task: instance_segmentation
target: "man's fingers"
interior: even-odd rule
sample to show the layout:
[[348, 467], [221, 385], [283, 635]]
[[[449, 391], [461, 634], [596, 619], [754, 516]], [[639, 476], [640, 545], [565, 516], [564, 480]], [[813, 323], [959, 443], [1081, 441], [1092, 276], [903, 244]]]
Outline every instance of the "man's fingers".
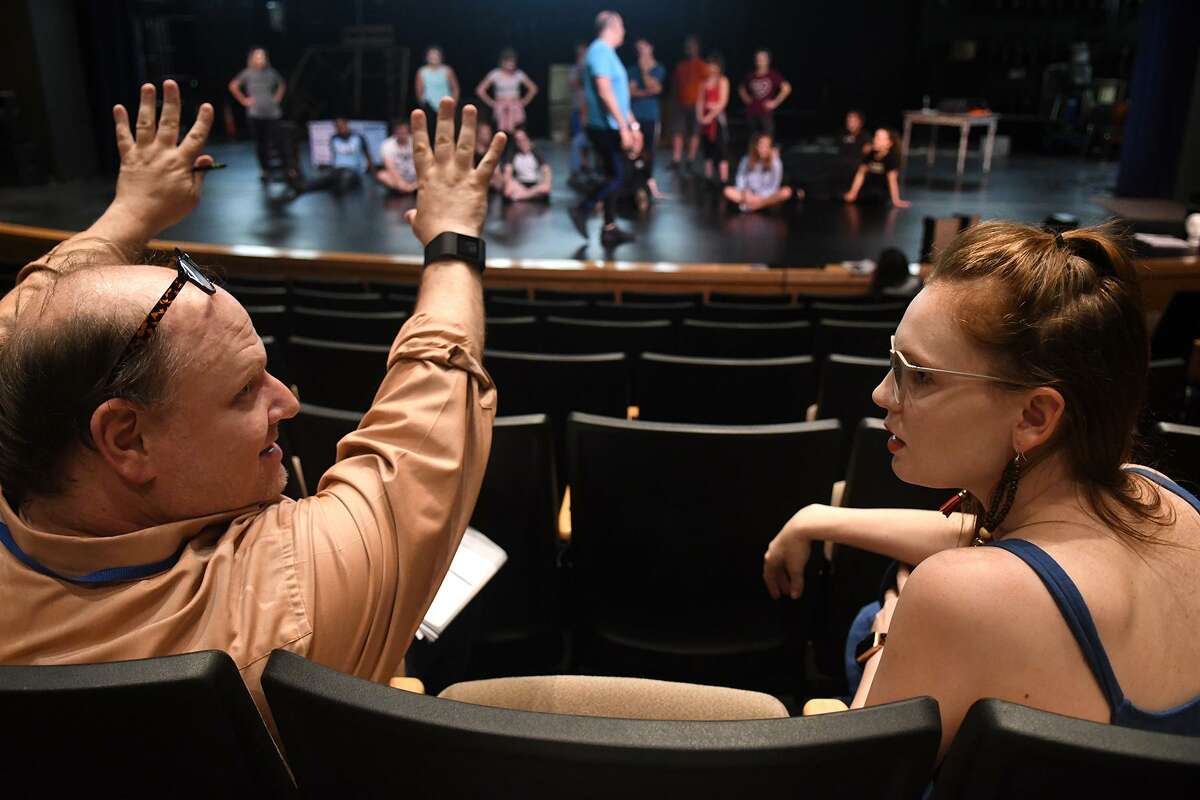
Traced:
[[130, 127], [128, 114], [124, 106], [119, 104], [113, 107], [113, 114], [116, 142], [119, 154], [122, 160], [135, 143]]
[[157, 137], [162, 144], [177, 145], [180, 126], [180, 91], [177, 83], [173, 80], [166, 80], [163, 85], [163, 104], [157, 132]]
[[435, 159], [440, 160], [449, 160], [454, 143], [454, 115], [455, 103], [451, 97], [443, 97], [439, 103], [436, 126], [435, 139]]
[[206, 154], [197, 157], [193, 163], [193, 169], [211, 166], [214, 162], [213, 156]]
[[476, 133], [477, 109], [472, 105], [468, 104], [462, 108], [462, 122], [458, 137], [456, 154], [461, 168], [468, 169], [472, 166], [471, 161], [473, 157], [476, 143]]
[[140, 146], [147, 146], [153, 141], [155, 132], [155, 109], [156, 91], [153, 84], [144, 84], [140, 91], [139, 108], [136, 123], [136, 143]]
[[507, 134], [500, 132], [495, 134], [491, 143], [481, 162], [476, 168], [476, 174], [481, 184], [485, 185], [489, 182], [494, 171], [507, 144]]
[[410, 125], [414, 142], [414, 162], [419, 178], [423, 178], [432, 165], [432, 151], [428, 134], [427, 116], [422, 109], [414, 109], [410, 116]]
[[184, 140], [180, 145], [180, 152], [186, 158], [195, 158], [203, 147], [211, 130], [214, 116], [213, 107], [208, 103], [203, 103], [198, 111], [196, 120]]

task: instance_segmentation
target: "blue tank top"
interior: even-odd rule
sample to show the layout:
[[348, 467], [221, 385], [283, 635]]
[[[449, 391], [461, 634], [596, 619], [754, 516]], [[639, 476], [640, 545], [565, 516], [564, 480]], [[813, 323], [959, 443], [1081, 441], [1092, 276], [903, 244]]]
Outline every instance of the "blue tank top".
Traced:
[[[999, 547], [1022, 559], [1040, 578], [1055, 601], [1108, 701], [1111, 711], [1110, 724], [1150, 731], [1195, 736], [1200, 736], [1200, 696], [1174, 708], [1159, 712], [1143, 710], [1135, 706], [1126, 698], [1114, 673], [1087, 606], [1075, 584], [1058, 563], [1039, 547], [1028, 541], [1017, 539], [1005, 539], [991, 542], [987, 546]], [[1148, 470], [1134, 467], [1127, 470], [1144, 477], [1185, 500], [1200, 513], [1200, 500], [1174, 482]]]

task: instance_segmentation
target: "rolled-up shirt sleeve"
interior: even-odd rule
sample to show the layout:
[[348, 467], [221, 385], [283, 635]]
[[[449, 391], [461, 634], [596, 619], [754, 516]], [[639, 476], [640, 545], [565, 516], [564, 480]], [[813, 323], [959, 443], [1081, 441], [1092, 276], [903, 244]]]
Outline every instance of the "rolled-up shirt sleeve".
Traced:
[[475, 354], [481, 350], [461, 325], [418, 313], [404, 326], [391, 349], [386, 377], [359, 428], [339, 442], [336, 464], [322, 477], [315, 496], [277, 507], [280, 526], [290, 525], [298, 587], [313, 631], [305, 653], [311, 660], [366, 679], [382, 681], [393, 676], [447, 569], [473, 511], [489, 455], [496, 394], [492, 383]]

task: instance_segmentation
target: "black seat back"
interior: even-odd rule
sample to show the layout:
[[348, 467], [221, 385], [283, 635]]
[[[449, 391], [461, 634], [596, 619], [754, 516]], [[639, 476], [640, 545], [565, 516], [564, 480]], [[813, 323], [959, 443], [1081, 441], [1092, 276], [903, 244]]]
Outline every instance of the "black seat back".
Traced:
[[615, 291], [577, 291], [534, 288], [533, 293], [533, 299], [537, 301], [580, 301], [585, 303], [604, 302], [615, 302]]
[[343, 437], [357, 429], [364, 414], [360, 412], [329, 408], [301, 402], [297, 416], [284, 422], [282, 426], [292, 451], [288, 455], [298, 457], [301, 463], [305, 483], [309, 494], [316, 493], [319, 482], [324, 473], [336, 462], [336, 446]]
[[768, 544], [797, 509], [811, 502], [826, 502], [837, 474], [839, 433], [836, 421], [763, 426], [711, 426], [640, 422], [573, 413], [568, 424], [572, 509], [572, 551], [584, 614], [598, 643], [593, 663], [606, 671], [755, 688], [772, 688], [791, 637], [804, 635], [799, 627], [784, 623], [788, 605], [773, 602], [762, 585], [762, 558]]
[[1188, 794], [1187, 786], [1200, 786], [1200, 739], [1145, 731], [1071, 718], [994, 699], [982, 699], [970, 708], [941, 764], [932, 795], [935, 800], [988, 800], [1013, 797], [1062, 797], [1111, 798], [1144, 797], [1171, 793], [1170, 788]]
[[768, 359], [714, 359], [643, 352], [638, 362], [635, 401], [639, 408], [639, 419], [655, 421], [735, 425], [740, 424], [752, 425], [803, 421], [808, 406], [814, 401], [816, 393], [816, 370], [811, 356]]
[[695, 303], [683, 302], [657, 302], [657, 303], [625, 301], [621, 303], [595, 302], [587, 312], [587, 318], [614, 321], [665, 320], [677, 321], [685, 316], [693, 315], [696, 308]]
[[699, 307], [694, 318], [712, 321], [769, 323], [809, 321], [809, 308], [804, 305], [772, 305], [757, 303], [732, 303], [710, 302]]
[[548, 316], [543, 323], [544, 346], [551, 352], [584, 354], [591, 353], [623, 352], [631, 359], [641, 352], [671, 350], [674, 346], [674, 329], [670, 320], [608, 321], [585, 319], [574, 319]]
[[678, 350], [679, 354], [716, 358], [765, 358], [809, 355], [812, 351], [812, 326], [806, 321], [767, 323], [713, 322], [700, 320], [684, 319], [678, 333]]
[[294, 336], [288, 340], [287, 363], [292, 379], [298, 388], [302, 402], [354, 411], [365, 412], [370, 406], [386, 373], [389, 346], [323, 340]]
[[291, 329], [290, 316], [285, 305], [270, 305], [264, 306], [248, 305], [243, 308], [250, 317], [256, 332], [261, 336], [270, 336], [280, 339], [286, 338], [290, 333]]
[[1161, 468], [1164, 473], [1194, 493], [1200, 492], [1200, 427], [1171, 423], [1160, 422], [1155, 426], [1154, 437], [1160, 448]]
[[814, 319], [825, 319], [890, 322], [898, 323], [908, 305], [902, 302], [888, 303], [854, 303], [812, 302], [811, 307], [811, 313]]
[[820, 383], [817, 398], [817, 418], [838, 418], [842, 423], [846, 447], [844, 452], [848, 453], [851, 439], [860, 419], [868, 417], [883, 417], [886, 413], [871, 400], [872, 393], [891, 368], [888, 359], [870, 358], [832, 353], [821, 366]]
[[82, 665], [0, 666], [0, 746], [10, 767], [12, 797], [29, 791], [39, 796], [94, 796], [105, 793], [104, 786], [120, 795], [214, 797], [238, 794], [284, 797], [295, 794], [288, 772], [232, 659], [225, 652], [207, 651], [156, 658]]
[[486, 320], [486, 346], [489, 349], [524, 352], [541, 352], [542, 342], [541, 324], [537, 318], [531, 316], [505, 317], [488, 316]]
[[567, 316], [583, 316], [590, 303], [580, 300], [532, 300], [504, 297], [492, 297], [486, 303], [488, 316], [534, 316], [541, 319], [548, 315]]
[[376, 292], [360, 292], [324, 291], [292, 287], [291, 293], [291, 305], [327, 310], [358, 312], [373, 312], [387, 310], [383, 294]]
[[470, 675], [481, 677], [522, 674], [543, 674], [554, 671], [561, 659], [561, 607], [557, 584], [558, 505], [556, 468], [552, 427], [546, 414], [495, 418], [488, 466], [470, 524], [505, 549], [508, 557], [503, 567], [471, 603], [480, 610], [480, 636], [471, 649]]
[[831, 319], [822, 318], [818, 322], [815, 340], [815, 354], [820, 358], [833, 353], [870, 358], [888, 358], [891, 337], [894, 333], [897, 326], [896, 321], [866, 321]]
[[297, 335], [311, 338], [371, 344], [390, 345], [395, 339], [409, 314], [401, 311], [364, 312], [328, 310], [294, 305], [292, 309], [292, 332]]
[[929, 777], [941, 732], [937, 706], [929, 697], [824, 716], [740, 721], [655, 721], [537, 713], [469, 704], [396, 690], [335, 672], [286, 651], [274, 652], [262, 680], [300, 788], [313, 796], [393, 796], [411, 798], [560, 798], [596, 799], [659, 800], [664, 797], [713, 798], [771, 796], [784, 787], [803, 787], [805, 797], [889, 798], [917, 796]]

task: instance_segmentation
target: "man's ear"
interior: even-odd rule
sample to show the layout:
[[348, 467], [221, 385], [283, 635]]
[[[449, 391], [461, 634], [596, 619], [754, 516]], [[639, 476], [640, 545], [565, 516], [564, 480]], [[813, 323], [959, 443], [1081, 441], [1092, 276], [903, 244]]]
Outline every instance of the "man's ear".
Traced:
[[1065, 401], [1060, 392], [1050, 387], [1040, 387], [1025, 394], [1024, 402], [1020, 410], [1021, 416], [1015, 427], [1013, 435], [1013, 447], [1020, 453], [1027, 453], [1044, 444], [1052, 438], [1060, 424], [1065, 410]]
[[146, 416], [142, 407], [120, 398], [106, 401], [94, 411], [90, 421], [90, 432], [96, 451], [110, 468], [125, 480], [133, 484], [142, 485], [154, 479], [154, 472], [143, 435]]

